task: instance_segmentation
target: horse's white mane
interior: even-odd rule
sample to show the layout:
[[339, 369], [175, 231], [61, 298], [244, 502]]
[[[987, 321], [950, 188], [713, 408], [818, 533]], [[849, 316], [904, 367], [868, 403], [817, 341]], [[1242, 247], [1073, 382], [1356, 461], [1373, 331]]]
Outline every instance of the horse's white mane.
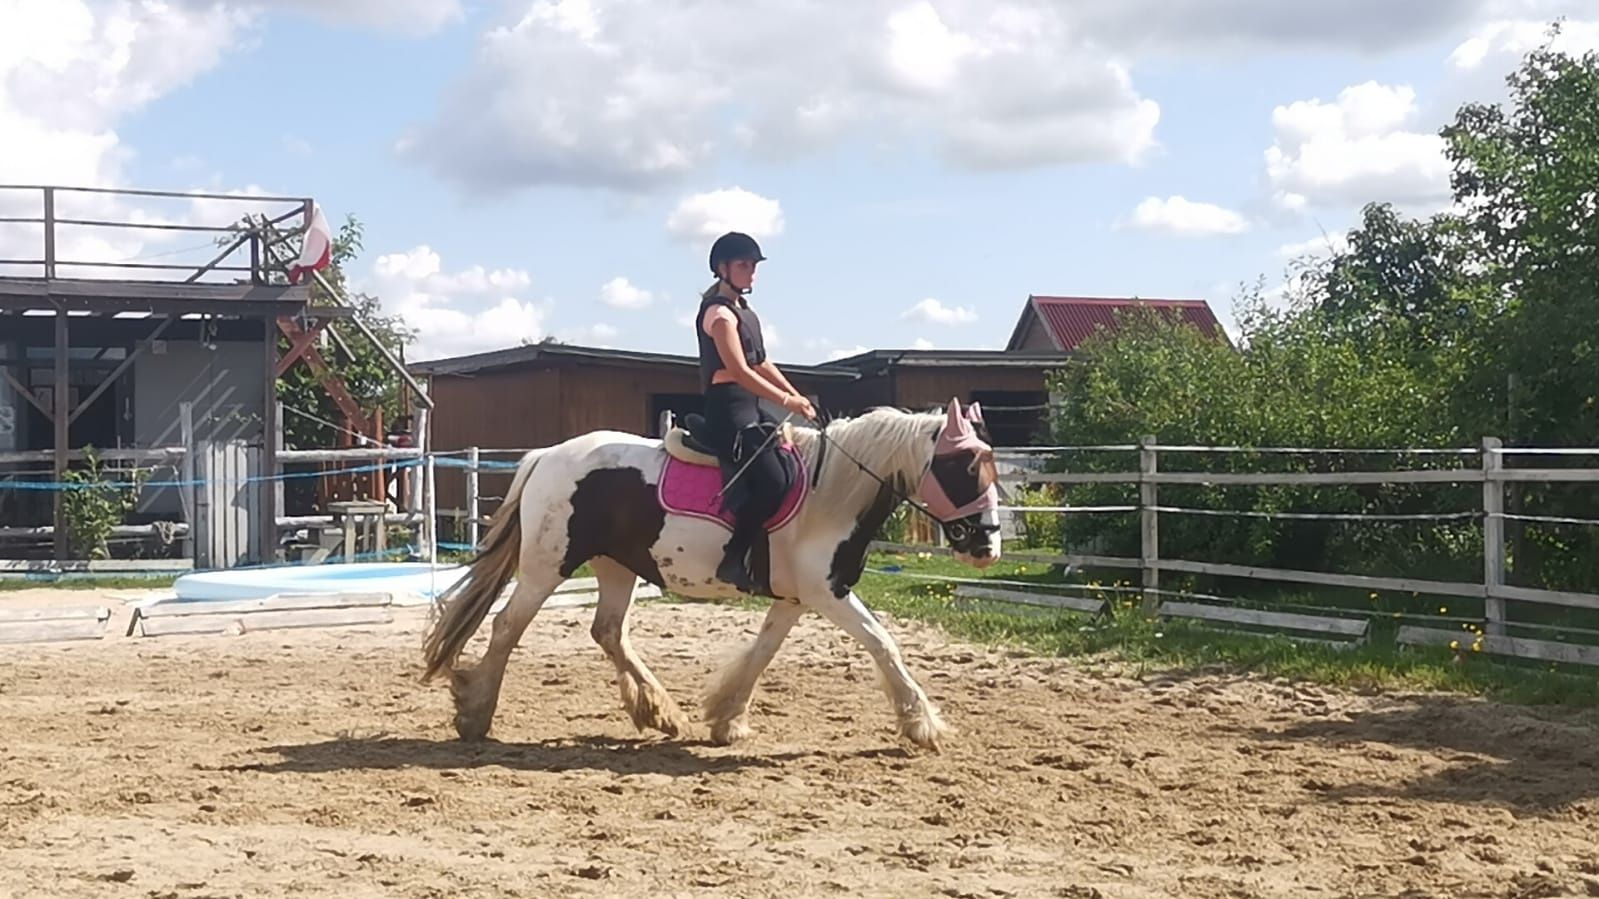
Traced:
[[[857, 417], [836, 419], [825, 426], [828, 440], [832, 445], [823, 452], [818, 429], [800, 426], [793, 430], [793, 441], [806, 465], [820, 481], [820, 486], [808, 501], [830, 507], [856, 509], [864, 508], [876, 495], [881, 486], [876, 480], [860, 472], [855, 459], [885, 480], [900, 475], [911, 479], [929, 463], [934, 446], [933, 437], [944, 416], [941, 412], [917, 413], [889, 407], [877, 407]], [[822, 470], [818, 476], [814, 468], [818, 451], [823, 454]], [[899, 484], [902, 489], [914, 490], [914, 483]]]

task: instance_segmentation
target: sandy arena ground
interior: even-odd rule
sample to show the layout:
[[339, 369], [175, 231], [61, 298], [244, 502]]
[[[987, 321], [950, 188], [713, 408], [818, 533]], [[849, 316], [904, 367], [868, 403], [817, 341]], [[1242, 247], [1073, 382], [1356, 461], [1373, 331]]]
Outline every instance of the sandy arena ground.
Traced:
[[[546, 610], [513, 658], [492, 742], [472, 746], [454, 742], [446, 688], [416, 681], [422, 621], [412, 612], [386, 627], [0, 647], [0, 897], [600, 896], [1507, 897], [1599, 896], [1599, 731], [1592, 719], [1440, 697], [1368, 696], [1218, 674], [1140, 679], [1102, 667], [957, 644], [926, 626], [890, 621], [912, 668], [959, 732], [941, 756], [903, 750], [865, 653], [814, 615], [802, 620], [757, 692], [754, 738], [734, 749], [638, 736], [619, 709], [609, 664], [588, 636], [589, 609]], [[635, 613], [634, 643], [686, 708], [722, 653], [752, 637], [759, 615], [725, 608], [652, 604]], [[43, 593], [0, 595], [0, 605], [71, 600]]]

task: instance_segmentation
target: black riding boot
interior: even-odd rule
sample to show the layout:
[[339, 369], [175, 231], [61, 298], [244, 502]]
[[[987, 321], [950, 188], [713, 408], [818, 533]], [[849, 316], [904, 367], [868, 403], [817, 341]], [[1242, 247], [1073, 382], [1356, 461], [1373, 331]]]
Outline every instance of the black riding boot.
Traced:
[[762, 590], [752, 574], [747, 560], [752, 546], [762, 527], [762, 523], [758, 521], [752, 523], [742, 520], [745, 516], [742, 512], [735, 524], [733, 534], [724, 546], [724, 556], [716, 571], [717, 579], [732, 585], [742, 593], [755, 596]]

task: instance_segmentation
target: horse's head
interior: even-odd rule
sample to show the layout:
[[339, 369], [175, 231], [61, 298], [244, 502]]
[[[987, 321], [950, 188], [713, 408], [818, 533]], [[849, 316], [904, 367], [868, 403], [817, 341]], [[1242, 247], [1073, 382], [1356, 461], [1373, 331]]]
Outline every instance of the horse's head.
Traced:
[[974, 404], [963, 411], [957, 399], [952, 398], [944, 421], [936, 433], [932, 459], [918, 486], [918, 498], [940, 522], [945, 536], [956, 557], [965, 564], [984, 569], [1001, 557], [1001, 546], [998, 519], [997, 475], [992, 448], [979, 435], [979, 429], [985, 432], [979, 407]]

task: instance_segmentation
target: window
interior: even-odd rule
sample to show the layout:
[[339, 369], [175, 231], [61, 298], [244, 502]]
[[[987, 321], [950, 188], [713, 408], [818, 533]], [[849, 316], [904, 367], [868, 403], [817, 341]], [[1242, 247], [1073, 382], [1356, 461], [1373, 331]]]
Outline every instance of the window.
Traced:
[[662, 425], [665, 413], [670, 412], [677, 420], [690, 413], [703, 414], [704, 406], [703, 396], [697, 393], [689, 394], [650, 394], [649, 401], [648, 432], [646, 436], [659, 437], [664, 436]]
[[994, 446], [1022, 446], [1035, 443], [1047, 435], [1048, 394], [1044, 391], [978, 390], [971, 393], [969, 401], [981, 404], [983, 418]]

